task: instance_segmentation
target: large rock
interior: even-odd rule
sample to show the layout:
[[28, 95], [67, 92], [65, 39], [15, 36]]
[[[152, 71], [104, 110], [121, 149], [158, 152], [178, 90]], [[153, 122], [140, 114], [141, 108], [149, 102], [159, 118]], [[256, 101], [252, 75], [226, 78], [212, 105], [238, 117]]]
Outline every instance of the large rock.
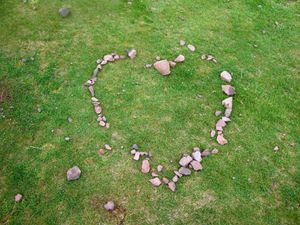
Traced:
[[190, 175], [191, 173], [190, 169], [189, 169], [185, 167], [181, 167], [179, 170], [179, 173], [186, 176]]
[[182, 55], [179, 55], [179, 57], [178, 55], [174, 61], [177, 63], [183, 62], [185, 59], [186, 58]]
[[168, 61], [169, 60], [161, 60], [154, 63], [154, 65], [155, 69], [162, 75], [164, 76], [169, 75], [171, 71], [170, 70], [170, 65]]
[[145, 159], [144, 161], [143, 159], [141, 170], [141, 172], [145, 173], [149, 173], [150, 169], [150, 165], [149, 160]]
[[81, 171], [78, 166], [75, 166], [71, 168], [67, 171], [67, 180], [70, 181], [79, 179], [81, 174]]
[[115, 207], [115, 205], [113, 201], [108, 201], [104, 206], [104, 208], [108, 211], [113, 211]]
[[157, 178], [150, 179], [149, 182], [155, 187], [157, 187], [161, 185], [161, 183], [160, 179], [156, 177]]
[[224, 138], [223, 134], [219, 134], [217, 137], [217, 141], [220, 145], [224, 145], [228, 143], [228, 141]]
[[167, 185], [169, 183], [169, 179], [165, 177], [163, 177], [162, 180], [163, 183]]
[[233, 86], [229, 85], [222, 85], [222, 90], [226, 95], [230, 96], [235, 95], [235, 88]]
[[229, 72], [225, 71], [223, 71], [222, 73], [221, 71], [220, 77], [223, 81], [230, 82], [231, 82], [232, 78], [231, 74]]
[[63, 8], [65, 7], [59, 9], [59, 14], [63, 17], [67, 17], [70, 13], [70, 9], [68, 8]]
[[193, 159], [199, 162], [203, 161], [202, 160], [201, 153], [200, 151], [196, 151], [192, 153], [192, 155]]
[[192, 160], [193, 160], [191, 156], [186, 154], [185, 153], [181, 159], [180, 158], [179, 164], [184, 167], [187, 167]]
[[200, 164], [201, 163], [195, 160], [194, 159], [191, 163], [192, 168], [196, 171], [202, 170], [202, 165]]

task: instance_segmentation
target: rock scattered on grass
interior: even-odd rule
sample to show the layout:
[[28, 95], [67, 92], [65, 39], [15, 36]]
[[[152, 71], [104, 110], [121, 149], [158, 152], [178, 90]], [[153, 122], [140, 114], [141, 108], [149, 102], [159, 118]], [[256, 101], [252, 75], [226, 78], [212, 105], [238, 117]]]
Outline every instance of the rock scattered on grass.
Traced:
[[127, 56], [132, 59], [136, 57], [137, 53], [138, 52], [134, 49], [128, 49], [127, 51], [126, 49]]
[[179, 170], [179, 173], [185, 176], [187, 176], [191, 174], [191, 170], [185, 167], [181, 167]]
[[218, 154], [219, 152], [219, 150], [215, 148], [211, 151], [211, 154]]
[[76, 180], [80, 178], [81, 174], [81, 171], [78, 166], [75, 166], [71, 168], [67, 171], [67, 180], [70, 181]]
[[217, 61], [214, 56], [210, 55], [203, 54], [203, 56], [202, 54], [200, 58], [202, 59], [200, 60], [214, 61], [212, 62], [217, 63]]
[[113, 211], [115, 209], [115, 205], [113, 201], [108, 201], [104, 206], [104, 208], [108, 211]]
[[132, 149], [138, 150], [138, 145], [137, 144], [133, 144]]
[[220, 77], [223, 81], [230, 82], [231, 82], [232, 78], [231, 74], [229, 72], [225, 71], [223, 71], [222, 73], [221, 71]]
[[20, 202], [22, 200], [23, 196], [21, 194], [17, 194], [15, 197], [15, 202]]
[[71, 123], [73, 122], [73, 119], [70, 117], [68, 117], [68, 122]]
[[275, 146], [273, 149], [274, 153], [275, 152], [279, 151], [279, 146]]
[[161, 60], [154, 63], [155, 70], [156, 69], [161, 75], [165, 76], [170, 74], [171, 73], [170, 69], [170, 65], [168, 61], [169, 60]]
[[149, 182], [155, 187], [157, 187], [161, 185], [161, 183], [160, 179], [156, 177], [157, 178], [150, 179]]
[[141, 172], [144, 173], [149, 173], [150, 171], [150, 164], [148, 159], [144, 159], [146, 160], [143, 160], [141, 168]]
[[183, 40], [180, 40], [179, 44], [180, 42], [180, 46], [183, 46], [187, 43]]
[[176, 62], [170, 61], [169, 60], [169, 64], [171, 68], [174, 68], [176, 66]]
[[193, 159], [199, 162], [203, 161], [202, 160], [201, 154], [200, 150], [198, 151], [194, 151], [192, 154]]
[[70, 137], [66, 136], [65, 138], [64, 136], [64, 140], [68, 142], [69, 140], [70, 142]]
[[217, 142], [221, 145], [225, 145], [229, 142], [224, 138], [223, 134], [218, 134], [217, 138]]
[[180, 158], [179, 164], [184, 167], [187, 167], [189, 163], [193, 160], [191, 156], [186, 154], [185, 153], [181, 159]]
[[59, 13], [62, 17], [66, 18], [64, 17], [67, 17], [70, 13], [71, 12], [69, 8], [66, 8], [64, 7], [59, 9]]
[[171, 180], [168, 184], [168, 187], [171, 191], [175, 192], [176, 188], [176, 184], [172, 181]]
[[184, 62], [185, 58], [183, 55], [178, 55], [175, 59], [174, 61], [177, 63], [179, 63]]
[[186, 46], [188, 47], [188, 49], [193, 52], [196, 50], [195, 46], [194, 46], [190, 44]]
[[175, 175], [172, 179], [173, 182], [176, 183], [178, 181], [179, 177]]
[[166, 186], [169, 182], [169, 179], [168, 179], [165, 177], [162, 178], [162, 183], [166, 184]]
[[182, 174], [180, 172], [176, 171], [173, 172], [179, 177], [182, 177]]
[[213, 129], [210, 134], [211, 137], [215, 137], [216, 133], [215, 129], [214, 131]]
[[106, 150], [110, 150], [111, 152], [112, 148], [110, 145], [106, 144], [105, 143], [104, 147]]
[[138, 152], [136, 152], [133, 159], [136, 161], [138, 161], [140, 157], [140, 153]]
[[207, 149], [205, 149], [201, 154], [202, 157], [206, 157], [210, 155], [211, 154], [209, 150]]
[[222, 85], [222, 90], [226, 95], [230, 96], [235, 95], [235, 88], [233, 86], [229, 85]]
[[216, 111], [215, 114], [215, 116], [219, 116], [223, 113], [220, 111]]
[[145, 67], [146, 68], [148, 69], [152, 67], [152, 64], [146, 64]]
[[190, 163], [192, 167], [195, 171], [197, 171], [202, 170], [202, 166], [199, 161], [194, 160]]
[[102, 156], [103, 155], [105, 154], [105, 150], [103, 149], [99, 149], [98, 152], [98, 154]]
[[157, 167], [157, 171], [160, 172], [162, 171], [163, 167], [162, 165], [158, 165]]

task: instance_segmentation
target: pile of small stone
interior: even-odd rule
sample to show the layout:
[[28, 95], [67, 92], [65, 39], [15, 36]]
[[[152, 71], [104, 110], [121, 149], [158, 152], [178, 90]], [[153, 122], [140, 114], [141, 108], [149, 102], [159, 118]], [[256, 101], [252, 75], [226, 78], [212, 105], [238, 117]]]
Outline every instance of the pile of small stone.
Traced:
[[[216, 133], [217, 135], [217, 141], [220, 145], [224, 145], [228, 143], [227, 139], [224, 138], [223, 129], [227, 124], [227, 123], [231, 121], [230, 117], [232, 112], [233, 104], [233, 97], [231, 96], [235, 95], [235, 89], [233, 86], [226, 84], [228, 85], [222, 85], [222, 90], [228, 97], [221, 102], [225, 109], [224, 114], [224, 115], [218, 111], [215, 112], [216, 116], [218, 116], [222, 115], [222, 118], [218, 120], [215, 126], [215, 130], [211, 130], [211, 137], [215, 137]], [[224, 81], [227, 82], [231, 82], [232, 78], [232, 76], [229, 72], [225, 71], [224, 71], [220, 74], [220, 78]]]
[[201, 60], [214, 61], [212, 62], [217, 63], [217, 61], [214, 56], [207, 54], [202, 54], [201, 56]]
[[[110, 125], [107, 121], [106, 117], [102, 115], [102, 108], [99, 100], [95, 96], [95, 92], [93, 86], [96, 83], [98, 74], [103, 68], [106, 64], [114, 62], [125, 58], [125, 56], [120, 55], [115, 52], [112, 53], [107, 55], [105, 55], [102, 59], [98, 59], [96, 62], [97, 65], [92, 74], [92, 77], [85, 84], [89, 91], [91, 96], [91, 102], [97, 115], [97, 121], [99, 124], [99, 126], [108, 128], [111, 126]], [[131, 57], [131, 59], [135, 57], [137, 53], [135, 49], [129, 49], [125, 51], [130, 59]]]
[[[156, 61], [153, 65], [155, 69], [162, 75], [165, 76], [170, 74], [171, 72], [171, 68], [173, 68], [178, 64], [176, 63], [180, 63], [184, 62], [185, 58], [184, 56], [180, 54], [172, 61], [173, 60], [165, 60], [167, 59], [161, 60], [159, 56], [156, 57]], [[146, 68], [150, 68], [152, 65], [150, 64], [146, 64], [145, 66]]]
[[110, 145], [106, 144], [105, 143], [104, 147], [98, 150], [98, 154], [101, 156], [105, 154], [106, 150], [111, 151], [112, 151], [112, 147]]
[[138, 146], [139, 145], [135, 144], [132, 146], [131, 155], [135, 156], [132, 158], [136, 161], [137, 161], [141, 158], [139, 157], [144, 157], [151, 158], [152, 156], [151, 152], [142, 152], [138, 151]]

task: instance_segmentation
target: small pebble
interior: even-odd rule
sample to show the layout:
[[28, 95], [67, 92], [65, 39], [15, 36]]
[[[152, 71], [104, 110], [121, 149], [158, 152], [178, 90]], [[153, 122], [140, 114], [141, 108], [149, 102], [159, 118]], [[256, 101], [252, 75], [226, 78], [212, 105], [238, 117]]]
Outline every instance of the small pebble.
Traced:
[[108, 201], [104, 206], [104, 208], [108, 211], [113, 211], [115, 207], [115, 205], [113, 201]]
[[23, 196], [21, 194], [17, 194], [15, 197], [15, 202], [20, 202], [22, 200]]

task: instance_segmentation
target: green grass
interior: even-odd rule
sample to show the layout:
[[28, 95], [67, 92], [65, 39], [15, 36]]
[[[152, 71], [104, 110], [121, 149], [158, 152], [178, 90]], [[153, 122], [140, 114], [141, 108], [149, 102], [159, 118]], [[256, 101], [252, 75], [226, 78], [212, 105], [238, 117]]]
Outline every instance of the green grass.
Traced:
[[[299, 146], [300, 142], [299, 5], [298, 1], [263, 0], [241, 1], [236, 0], [186, 1], [172, 0], [134, 0], [130, 6], [126, 1], [38, 0], [26, 2], [9, 0], [0, 0], [0, 89], [7, 89], [11, 97], [1, 104], [3, 111], [0, 120], [0, 224], [119, 224], [124, 217], [124, 224], [300, 224], [300, 173]], [[150, 177], [139, 172], [140, 162], [134, 162], [129, 154], [132, 143], [138, 143], [142, 150], [153, 152], [152, 165], [164, 164], [165, 168], [164, 174], [171, 177], [181, 155], [199, 144], [201, 148], [219, 147], [220, 154], [203, 160], [204, 171], [179, 180], [176, 194], [170, 192], [166, 187], [154, 188], [147, 182]], [[130, 46], [137, 49], [138, 57], [132, 60], [127, 59], [105, 67], [95, 87], [96, 93], [103, 105], [105, 114], [111, 125], [109, 130], [99, 128], [84, 83], [90, 77], [98, 58], [115, 50], [121, 52]], [[213, 113], [221, 108], [222, 92], [219, 74], [223, 69], [233, 72], [233, 84], [236, 88], [232, 121], [224, 130], [229, 142], [227, 146], [221, 147], [208, 135], [217, 120]], [[153, 62], [156, 56], [171, 59], [181, 53], [186, 56], [186, 61], [174, 69], [171, 76], [166, 78], [158, 75], [156, 71], [143, 69], [144, 64]], [[82, 178], [74, 182], [66, 182], [66, 170], [76, 164], [82, 169]], [[116, 217], [108, 213], [102, 207], [107, 199], [113, 199], [119, 206]], [[113, 146], [113, 152], [101, 158], [96, 151], [106, 142]], [[199, 60], [199, 56], [204, 53], [212, 54], [218, 59], [218, 64]], [[63, 19], [58, 14], [58, 9], [63, 6], [71, 7], [71, 17]], [[179, 45], [180, 38], [196, 46], [196, 52], [192, 53]], [[22, 203], [14, 204], [14, 196], [21, 192], [24, 196]], [[275, 145], [281, 146], [279, 153], [272, 152]], [[35, 58], [23, 64], [21, 58]], [[71, 142], [65, 142], [63, 136], [71, 136]], [[70, 124], [67, 119], [70, 115], [75, 121]], [[37, 110], [38, 106], [43, 110], [40, 114]], [[197, 94], [204, 96], [198, 100]]]

